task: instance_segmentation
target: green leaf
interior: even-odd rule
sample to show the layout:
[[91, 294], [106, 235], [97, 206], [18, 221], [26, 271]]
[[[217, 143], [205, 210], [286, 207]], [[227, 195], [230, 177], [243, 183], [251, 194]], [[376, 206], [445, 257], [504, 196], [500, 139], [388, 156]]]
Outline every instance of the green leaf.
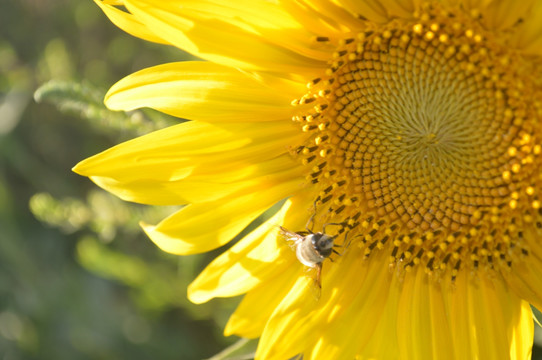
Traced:
[[109, 134], [129, 131], [135, 135], [142, 135], [178, 122], [179, 120], [156, 112], [152, 110], [138, 110], [127, 113], [120, 111], [111, 111], [104, 105], [103, 100], [105, 92], [87, 83], [82, 83], [53, 80], [44, 84], [35, 91], [34, 96], [35, 101], [39, 103], [45, 102], [56, 106], [61, 112], [71, 114], [89, 121], [98, 130], [103, 133]]
[[258, 339], [251, 339], [241, 338], [236, 342], [212, 357], [206, 360], [248, 360], [254, 358], [258, 342]]

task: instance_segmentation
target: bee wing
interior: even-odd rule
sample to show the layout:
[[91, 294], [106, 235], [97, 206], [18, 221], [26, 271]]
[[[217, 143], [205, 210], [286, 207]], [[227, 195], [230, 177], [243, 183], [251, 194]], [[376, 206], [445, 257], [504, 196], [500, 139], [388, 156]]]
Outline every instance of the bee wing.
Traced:
[[294, 251], [299, 243], [303, 241], [304, 237], [301, 235], [297, 233], [290, 231], [285, 228], [281, 226], [279, 226], [279, 233], [282, 237]]

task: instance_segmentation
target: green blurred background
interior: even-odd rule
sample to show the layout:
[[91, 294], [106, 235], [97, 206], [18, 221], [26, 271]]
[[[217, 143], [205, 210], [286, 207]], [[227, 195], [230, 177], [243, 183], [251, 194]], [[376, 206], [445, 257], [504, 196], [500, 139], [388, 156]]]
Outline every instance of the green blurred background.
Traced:
[[[238, 340], [222, 337], [222, 329], [239, 299], [218, 299], [202, 305], [193, 305], [186, 300], [186, 288], [204, 266], [220, 252], [179, 258], [159, 251], [140, 231], [138, 220], [155, 223], [176, 209], [147, 207], [123, 202], [100, 190], [88, 180], [71, 173], [70, 168], [81, 160], [120, 142], [179, 121], [148, 110], [133, 112], [129, 114], [109, 112], [102, 104], [103, 94], [113, 83], [136, 70], [166, 62], [191, 58], [179, 50], [146, 42], [129, 36], [111, 24], [91, 0], [0, 0], [0, 360], [37, 359], [207, 359]], [[533, 358], [542, 359], [540, 349], [536, 346]], [[250, 343], [241, 353], [251, 352], [255, 343]]]
[[[222, 329], [239, 299], [216, 300], [204, 305], [192, 305], [186, 298], [186, 287], [217, 253], [179, 258], [160, 251], [140, 231], [138, 221], [157, 222], [175, 210], [171, 208], [153, 208], [123, 202], [100, 190], [87, 179], [72, 173], [70, 169], [81, 160], [125, 140], [179, 121], [151, 111], [137, 111], [129, 114], [108, 112], [102, 105], [103, 94], [113, 83], [134, 71], [165, 62], [186, 59], [190, 56], [175, 49], [150, 43], [131, 37], [115, 27], [91, 0], [0, 0], [0, 360], [37, 359], [207, 359], [238, 339], [222, 337]], [[34, 101], [34, 92], [43, 85], [41, 90]]]

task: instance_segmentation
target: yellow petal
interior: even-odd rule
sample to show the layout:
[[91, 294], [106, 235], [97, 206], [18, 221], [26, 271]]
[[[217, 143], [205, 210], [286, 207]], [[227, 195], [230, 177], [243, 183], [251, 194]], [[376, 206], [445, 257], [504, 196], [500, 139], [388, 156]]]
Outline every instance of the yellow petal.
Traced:
[[537, 309], [542, 310], [542, 246], [540, 242], [542, 231], [538, 229], [528, 229], [524, 233], [525, 239], [528, 243], [529, 255], [514, 263], [511, 271], [503, 273], [504, 276], [511, 288], [522, 298], [534, 305]]
[[521, 306], [521, 310], [519, 324], [510, 335], [512, 337], [510, 349], [511, 359], [531, 359], [533, 345], [534, 329], [533, 313], [530, 305], [527, 301], [522, 301]]
[[[369, 359], [380, 358], [396, 358], [407, 359], [499, 359], [504, 358], [527, 359], [532, 345], [533, 328], [532, 315], [528, 304], [509, 291], [499, 277], [472, 279], [467, 272], [460, 273], [454, 284], [429, 280], [422, 268], [414, 274], [407, 274], [403, 282], [399, 282], [396, 274], [390, 274], [383, 261], [375, 262], [370, 273], [345, 259], [346, 262], [337, 267], [338, 274], [333, 274], [335, 268], [331, 269], [329, 277], [324, 279], [323, 289], [333, 287], [333, 283], [341, 283], [337, 275], [342, 272], [345, 282], [327, 298], [323, 296], [317, 308], [310, 309], [308, 298], [303, 301], [293, 296], [290, 303], [283, 302], [277, 309], [277, 315], [272, 316], [262, 336], [262, 345], [258, 353], [261, 358], [283, 358], [303, 349], [311, 349], [309, 354], [305, 353], [306, 359], [349, 358]], [[303, 339], [314, 338], [314, 334], [318, 334], [316, 344], [306, 344]], [[358, 275], [356, 280], [349, 278], [350, 271]], [[303, 345], [291, 348], [291, 343]], [[295, 294], [301, 298], [303, 294]]]
[[289, 205], [285, 205], [279, 212], [209, 264], [206, 268], [190, 285], [188, 291], [188, 296], [191, 301], [197, 303], [203, 303], [214, 297], [224, 297], [240, 295], [250, 290], [271, 276], [275, 276], [294, 260], [291, 255], [286, 252], [293, 253], [279, 242], [276, 224], [281, 223], [285, 211]]
[[264, 328], [271, 315], [282, 300], [284, 298], [300, 276], [299, 267], [294, 266], [290, 266], [283, 269], [283, 271], [272, 280], [250, 291], [243, 299], [235, 311], [231, 316], [225, 328], [224, 333], [227, 336], [235, 334], [242, 337], [253, 338], [261, 336]]
[[314, 31], [318, 35], [325, 35], [332, 38], [336, 36], [343, 37], [345, 32], [358, 31], [362, 23], [350, 12], [343, 7], [329, 0], [317, 0], [295, 1], [290, 0], [282, 2], [282, 6], [290, 12], [301, 23]]
[[497, 359], [508, 358], [527, 359], [532, 344], [533, 328], [532, 316], [527, 302], [523, 301], [509, 290], [502, 279], [496, 275], [489, 278], [482, 273], [474, 280], [468, 271], [461, 271], [453, 285], [446, 281], [438, 282], [429, 279], [422, 268], [415, 273], [406, 277], [398, 311], [398, 334], [401, 355], [406, 359]]
[[389, 19], [386, 10], [385, 5], [381, 1], [373, 0], [337, 0], [338, 3], [351, 12], [362, 17], [374, 22], [379, 23], [386, 23]]
[[480, 11], [485, 9], [493, 0], [458, 0], [460, 1], [454, 0], [443, 0], [443, 2], [449, 6], [457, 6], [457, 2], [462, 7], [468, 12], [472, 11], [473, 10]]
[[[243, 273], [250, 271], [250, 274], [260, 280], [257, 287], [251, 289], [230, 319], [225, 330], [226, 335], [235, 334], [246, 337], [255, 337], [260, 336], [269, 318], [300, 276], [305, 279], [299, 281], [308, 281], [303, 267], [295, 257], [293, 249], [286, 245], [284, 239], [277, 240], [276, 235], [272, 242], [278, 249], [264, 253], [268, 247], [262, 243], [257, 246], [262, 249], [264, 258], [269, 260], [267, 266], [276, 269], [261, 272], [246, 268]], [[300, 230], [306, 226], [308, 211], [312, 206], [312, 199], [316, 195], [306, 190], [288, 200], [282, 210], [276, 223], [290, 229]], [[204, 270], [211, 276], [212, 270], [219, 271], [221, 270], [212, 268]], [[256, 258], [251, 252], [248, 256], [252, 259]], [[261, 304], [261, 299], [267, 299], [265, 304]], [[268, 223], [273, 223], [275, 219], [270, 219]], [[226, 266], [234, 266], [232, 263]]]
[[[269, 159], [279, 155], [287, 150], [286, 145], [291, 143], [299, 131], [290, 121], [283, 121], [259, 123], [235, 123], [213, 124], [191, 121], [159, 130], [123, 143], [85, 160], [76, 165], [74, 171], [85, 176], [107, 176], [119, 179], [139, 179], [143, 173], [146, 177], [158, 179], [165, 178], [172, 180], [184, 178], [202, 163], [218, 165], [222, 162], [229, 162], [226, 166], [230, 167], [238, 162], [252, 163], [259, 159]], [[161, 168], [162, 174], [156, 174]]]
[[[143, 107], [149, 107], [180, 118], [213, 122], [220, 121], [249, 122], [268, 121], [291, 118], [294, 110], [290, 102], [304, 92], [304, 84], [280, 82], [281, 91], [270, 88], [237, 70], [208, 62], [181, 62], [161, 65], [139, 71], [126, 77], [114, 85], [105, 97], [106, 105], [111, 109], [128, 111]], [[265, 84], [272, 80], [261, 79]]]
[[[190, 1], [170, 1], [169, 4], [164, 3], [163, 7], [194, 21], [213, 19], [226, 22], [249, 33], [257, 34], [266, 41], [308, 57], [325, 61], [329, 58], [329, 53], [314, 46], [309, 40], [316, 35], [305, 28], [294, 15], [289, 12], [280, 3], [262, 0], [239, 0], [235, 1], [215, 0], [194, 0]], [[181, 5], [183, 12], [178, 12]]]
[[398, 17], [406, 19], [410, 19], [414, 17], [414, 11], [418, 8], [422, 1], [420, 0], [384, 0], [385, 7], [387, 12], [390, 17]]
[[121, 10], [111, 5], [104, 1], [98, 0], [94, 0], [94, 1], [111, 21], [115, 25], [131, 35], [149, 41], [165, 44], [169, 44], [168, 42], [155, 34], [131, 14]]
[[228, 242], [265, 210], [280, 200], [294, 194], [300, 190], [300, 178], [295, 176], [295, 169], [290, 180], [282, 179], [276, 181], [271, 177], [266, 184], [257, 183], [253, 188], [248, 188], [216, 201], [189, 205], [162, 221], [156, 226], [142, 225], [145, 231], [152, 241], [164, 251], [180, 255], [193, 254], [208, 251], [223, 245]]
[[[312, 350], [308, 359], [337, 359], [372, 358], [374, 347], [378, 348], [375, 358], [396, 358], [398, 353], [395, 329], [399, 289], [398, 280], [385, 264], [386, 259], [383, 253], [374, 254], [374, 258], [367, 261], [360, 260], [364, 255], [358, 250], [351, 255], [346, 253], [346, 257], [352, 256], [353, 260], [343, 259], [346, 261], [330, 270], [329, 278], [324, 279], [329, 282], [321, 286], [333, 287], [337, 283], [337, 288], [328, 301], [327, 308], [322, 311], [320, 315], [312, 315], [323, 320], [318, 327], [323, 330], [320, 338]], [[375, 342], [384, 342], [385, 346], [380, 346]], [[383, 357], [390, 352], [393, 356]]]
[[[441, 288], [437, 283], [430, 280], [423, 269], [418, 269], [415, 273], [406, 275], [399, 304], [397, 330], [401, 354], [404, 355], [404, 359], [425, 359], [430, 360], [447, 359], [451, 360], [462, 357], [456, 357], [452, 337], [450, 313], [446, 306], [445, 297]], [[411, 337], [407, 334], [417, 334]]]
[[[382, 315], [378, 321], [364, 328], [371, 328], [365, 331], [371, 334], [364, 333], [363, 336], [371, 337], [364, 346], [358, 347], [357, 351], [358, 355], [358, 359], [392, 359], [397, 358], [400, 353], [398, 345], [398, 336], [400, 336], [397, 331], [397, 312], [400, 295], [400, 281], [397, 277], [391, 278], [391, 283], [385, 304], [385, 307], [382, 311]], [[361, 317], [358, 321], [364, 321]]]
[[[311, 294], [310, 287], [313, 283], [311, 279], [301, 275], [296, 280], [294, 284], [286, 295], [275, 309], [264, 330], [259, 342], [255, 359], [288, 359], [299, 353], [302, 353], [307, 346], [307, 342], [311, 337], [299, 335], [306, 335], [309, 328], [313, 330], [314, 326], [307, 319], [317, 303]], [[289, 338], [283, 338], [282, 335], [293, 335]]]
[[296, 262], [294, 252], [278, 234], [278, 224], [295, 229], [300, 229], [304, 227], [308, 214], [307, 208], [311, 202], [306, 200], [307, 196], [297, 196], [286, 201], [280, 211], [240, 241], [209, 264], [206, 268], [189, 287], [188, 295], [191, 301], [198, 303], [205, 302], [214, 297], [235, 296], [249, 291], [263, 282], [271, 282], [284, 271], [285, 267], [294, 266], [301, 270], [300, 264]]
[[[522, 20], [527, 16], [528, 12], [535, 2], [534, 0], [513, 1], [507, 0], [492, 0], [483, 11], [482, 23], [490, 29], [505, 29], [510, 27]], [[541, 21], [539, 17], [537, 21]]]
[[[263, 332], [257, 352], [257, 357], [262, 359], [275, 358], [282, 359], [293, 356], [296, 352], [314, 349], [309, 358], [322, 359], [345, 359], [354, 358], [360, 348], [368, 342], [374, 330], [374, 324], [377, 324], [383, 313], [393, 277], [386, 266], [382, 266], [383, 257], [380, 253], [368, 261], [359, 261], [362, 256], [360, 248], [353, 248], [334, 263], [326, 262], [323, 266], [321, 297], [316, 301], [311, 291], [303, 290], [314, 283], [300, 280], [277, 308], [271, 317]], [[320, 340], [316, 345], [309, 341], [313, 341]]]
[[[185, 179], [172, 180], [142, 179], [130, 181], [119, 181], [113, 178], [93, 176], [89, 177], [93, 182], [124, 200], [145, 204], [158, 205], [176, 205], [189, 203], [215, 201], [259, 184], [267, 184], [272, 177], [276, 182], [282, 179], [290, 180], [292, 176], [298, 176], [302, 182], [299, 164], [292, 160], [289, 154], [285, 154], [273, 159], [233, 169], [221, 171], [217, 164], [215, 174], [198, 175], [196, 170]], [[296, 168], [300, 171], [291, 171]]]
[[275, 45], [288, 49], [307, 57], [324, 61], [329, 60], [330, 52], [315, 45], [310, 39], [322, 33], [321, 28], [313, 32], [303, 26], [294, 15], [283, 6], [275, 2], [262, 0], [239, 0], [235, 1], [215, 0], [194, 0], [192, 1], [182, 1], [183, 11], [182, 15], [194, 18], [216, 19], [227, 22], [248, 32], [256, 34]]
[[517, 26], [517, 30], [512, 34], [510, 41], [511, 46], [521, 50], [526, 53], [539, 56], [542, 55], [542, 20], [542, 1], [535, 1], [528, 13], [523, 19], [523, 22]]
[[[287, 41], [290, 29], [279, 28], [275, 29], [269, 29], [265, 36], [250, 31], [245, 27], [240, 27], [237, 21], [233, 21], [226, 17], [221, 17], [213, 13], [206, 13], [205, 8], [192, 3], [193, 7], [184, 7], [178, 2], [156, 2], [141, 0], [131, 0], [125, 2], [129, 11], [148, 27], [161, 34], [174, 45], [201, 58], [225, 65], [250, 70], [260, 70], [311, 76], [315, 70], [325, 67], [325, 61], [314, 59], [300, 54], [267, 40], [267, 36], [271, 38], [281, 38]], [[266, 10], [267, 6], [266, 2], [259, 2], [255, 9]], [[223, 9], [219, 6], [215, 9]]]
[[519, 296], [532, 304], [538, 309], [542, 309], [542, 262], [540, 259], [528, 258], [521, 264], [515, 265], [514, 271], [505, 274], [505, 278], [510, 286]]
[[[525, 359], [530, 357], [534, 329], [532, 314], [528, 303], [520, 299], [508, 289], [500, 278], [484, 278], [480, 279], [479, 286], [457, 284], [458, 290], [453, 300], [452, 305], [458, 304], [462, 301], [467, 304], [458, 306], [460, 311], [456, 311], [452, 306], [452, 325], [457, 335], [465, 336], [461, 329], [468, 327], [469, 340], [472, 354], [478, 349], [478, 358], [485, 359], [501, 359], [504, 354], [510, 354], [510, 358]], [[468, 341], [457, 341], [456, 348], [463, 350]], [[468, 324], [459, 324], [468, 320]], [[472, 343], [475, 338], [478, 344]], [[467, 309], [468, 313], [463, 312]]]
[[[281, 6], [289, 13], [293, 15], [302, 26], [312, 32], [317, 36], [323, 34], [330, 38], [340, 39], [344, 36], [344, 32], [350, 30], [344, 27], [342, 22], [335, 18], [330, 18], [318, 12], [318, 10], [314, 8], [312, 2], [309, 3], [295, 0], [286, 0], [281, 2]], [[323, 49], [328, 53], [330, 54], [336, 49], [333, 45], [323, 42], [316, 45]], [[349, 17], [353, 17], [352, 15], [348, 15]]]
[[296, 163], [284, 153], [288, 146], [296, 143], [297, 131], [289, 121], [254, 124], [222, 124], [218, 126], [196, 122], [188, 122], [148, 134], [116, 146], [79, 163], [73, 170], [81, 175], [88, 176], [100, 186], [127, 200], [142, 203], [161, 205], [176, 205], [191, 202], [212, 201], [249, 186], [246, 182], [268, 174], [283, 172], [288, 169], [298, 168]]

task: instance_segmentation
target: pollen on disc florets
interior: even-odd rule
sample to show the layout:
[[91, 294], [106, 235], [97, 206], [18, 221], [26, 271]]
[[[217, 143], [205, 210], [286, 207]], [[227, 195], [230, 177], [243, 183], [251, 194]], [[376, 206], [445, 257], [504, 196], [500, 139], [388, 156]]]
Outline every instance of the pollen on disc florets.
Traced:
[[424, 266], [429, 274], [449, 274], [453, 280], [460, 269], [509, 269], [514, 261], [530, 253], [524, 238], [526, 231], [539, 231], [542, 226], [542, 206], [540, 192], [542, 180], [541, 137], [539, 120], [542, 114], [539, 88], [530, 81], [521, 56], [501, 45], [470, 16], [459, 11], [447, 12], [433, 6], [426, 6], [414, 21], [394, 21], [379, 27], [361, 22], [363, 29], [340, 40], [325, 73], [308, 84], [309, 91], [294, 103], [299, 107], [299, 115], [293, 118], [308, 135], [306, 142], [295, 150], [295, 155], [309, 169], [308, 182], [321, 190], [314, 203], [325, 221], [343, 224], [339, 232], [349, 232], [349, 237], [362, 246], [367, 257], [377, 248], [389, 251], [390, 264], [407, 271], [415, 266]]

